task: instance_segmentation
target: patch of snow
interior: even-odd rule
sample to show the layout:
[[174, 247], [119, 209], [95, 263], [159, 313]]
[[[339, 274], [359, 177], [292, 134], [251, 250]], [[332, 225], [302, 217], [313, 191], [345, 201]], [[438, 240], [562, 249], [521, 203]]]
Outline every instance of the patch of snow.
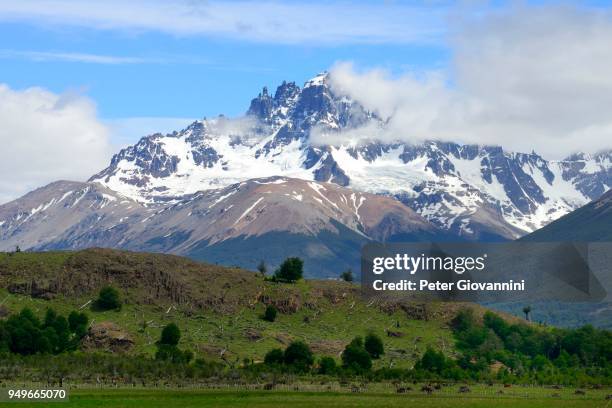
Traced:
[[89, 191], [91, 187], [87, 187], [79, 192], [82, 194], [74, 201], [70, 207], [71, 208], [75, 207], [85, 196]]
[[228, 193], [219, 197], [208, 207], [209, 209], [213, 207], [224, 200], [231, 196], [237, 192], [237, 190], [233, 190]]
[[238, 223], [240, 221], [252, 210], [265, 198], [263, 197], [261, 197], [253, 203], [250, 207], [245, 210], [242, 214], [234, 223], [234, 225]]
[[350, 179], [349, 186], [357, 190], [375, 193], [386, 193], [395, 194], [404, 192], [420, 183], [430, 181], [437, 181], [438, 177], [426, 167], [429, 159], [425, 156], [418, 157], [412, 161], [405, 163], [399, 157], [403, 152], [403, 148], [392, 149], [371, 163], [359, 154], [356, 159], [349, 152], [347, 146], [332, 147], [332, 157], [344, 171]]
[[288, 181], [285, 179], [280, 178], [272, 181], [264, 182], [258, 180], [254, 180], [254, 183], [263, 185], [274, 184], [284, 184]]
[[303, 88], [305, 89], [314, 86], [321, 86], [325, 84], [325, 81], [328, 75], [326, 72], [324, 72], [317, 74], [317, 75], [306, 82], [305, 83]]
[[333, 206], [336, 210], [340, 211], [340, 210], [336, 203], [335, 203], [330, 200], [324, 195], [322, 194], [320, 190], [326, 191], [325, 187], [315, 182], [308, 182], [308, 185], [324, 200]]

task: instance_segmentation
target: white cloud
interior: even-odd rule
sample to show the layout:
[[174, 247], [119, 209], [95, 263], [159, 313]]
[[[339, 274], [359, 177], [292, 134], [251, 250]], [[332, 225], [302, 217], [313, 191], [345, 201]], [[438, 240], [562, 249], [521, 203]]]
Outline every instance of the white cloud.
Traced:
[[[110, 129], [111, 140], [112, 144], [117, 151], [130, 145], [134, 144], [143, 137], [158, 133], [167, 134], [184, 129], [196, 120], [192, 118], [168, 117], [130, 117], [126, 118], [107, 119], [102, 122]], [[221, 134], [240, 135], [251, 140], [264, 136], [258, 135], [256, 131], [260, 125], [254, 117], [248, 116], [243, 116], [235, 118], [230, 118], [223, 116], [214, 117], [209, 119], [207, 124], [212, 134]]]
[[0, 58], [21, 58], [38, 62], [56, 61], [65, 62], [72, 62], [115, 65], [122, 64], [162, 63], [166, 61], [159, 59], [154, 59], [135, 57], [124, 57], [120, 56], [104, 55], [85, 53], [61, 52], [33, 51], [28, 51], [6, 50], [0, 50]]
[[[453, 61], [449, 72], [408, 73], [398, 78], [383, 70], [359, 72], [350, 64], [340, 63], [331, 70], [331, 84], [338, 91], [348, 94], [372, 110], [391, 118], [386, 129], [374, 131], [377, 137], [384, 140], [398, 139], [412, 141], [427, 139], [457, 140], [470, 143], [499, 144], [515, 151], [529, 151], [533, 149], [550, 157], [559, 157], [575, 151], [595, 151], [612, 147], [612, 74], [612, 16], [604, 11], [554, 6], [514, 8], [472, 19], [456, 21], [451, 39]], [[364, 139], [373, 133], [362, 129], [335, 138]]]
[[195, 120], [188, 118], [166, 117], [130, 117], [126, 118], [121, 118], [107, 119], [102, 122], [109, 128], [111, 135], [111, 141], [117, 150], [136, 143], [141, 137], [157, 133], [165, 134], [184, 128]]
[[82, 95], [64, 94], [60, 95], [38, 88], [31, 88], [21, 91], [14, 90], [0, 83], [0, 159], [0, 203], [13, 199], [35, 188], [58, 179], [85, 180], [97, 171], [106, 166], [112, 152], [109, 141], [109, 131], [97, 120], [95, 107], [91, 100]]
[[425, 6], [407, 5], [400, 2], [387, 2], [371, 5], [360, 3], [331, 2], [223, 1], [174, 0], [133, 1], [115, 0], [97, 0], [82, 2], [67, 0], [22, 0], [10, 2], [0, 2], [0, 21], [25, 21], [46, 25], [69, 25], [88, 28], [102, 29], [163, 32], [175, 35], [206, 35], [260, 42], [295, 44], [299, 43], [315, 45], [369, 43], [427, 43], [440, 40], [443, 30], [446, 11], [444, 6], [433, 5]]

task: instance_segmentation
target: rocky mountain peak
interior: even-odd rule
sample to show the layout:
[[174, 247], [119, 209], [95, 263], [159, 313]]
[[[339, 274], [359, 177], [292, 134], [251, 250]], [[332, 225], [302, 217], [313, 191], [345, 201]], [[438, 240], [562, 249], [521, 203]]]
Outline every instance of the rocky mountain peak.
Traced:
[[[308, 80], [301, 88], [293, 82], [283, 81], [272, 95], [266, 86], [251, 102], [245, 120], [220, 118], [195, 122], [182, 131], [166, 135], [150, 135], [115, 155], [109, 167], [90, 179], [141, 202], [156, 202], [162, 200], [179, 200], [185, 195], [226, 186], [255, 177], [285, 176], [332, 183], [366, 192], [394, 196], [438, 227], [471, 239], [491, 238], [502, 239], [514, 238], [540, 227], [605, 193], [612, 184], [612, 151], [591, 155], [578, 154], [559, 161], [546, 160], [537, 153], [508, 152], [500, 146], [466, 145], [452, 142], [430, 141], [417, 143], [373, 141], [356, 145], [343, 145], [337, 133], [355, 129], [385, 128], [385, 121], [345, 95], [337, 95], [329, 84], [329, 74], [324, 72]], [[328, 135], [332, 143], [322, 143]], [[317, 144], [310, 143], [315, 133]]]
[[304, 85], [304, 89], [312, 87], [328, 87], [329, 74], [327, 71], [323, 71], [312, 78], [306, 81]]

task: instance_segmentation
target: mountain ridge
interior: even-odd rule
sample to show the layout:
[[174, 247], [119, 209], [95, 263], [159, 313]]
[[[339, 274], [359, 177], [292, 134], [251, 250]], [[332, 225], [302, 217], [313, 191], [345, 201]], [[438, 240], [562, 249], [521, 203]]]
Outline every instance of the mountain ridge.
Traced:
[[[140, 202], [171, 200], [197, 191], [222, 187], [254, 177], [285, 176], [333, 183], [360, 191], [394, 196], [434, 224], [466, 239], [515, 239], [530, 232], [600, 196], [612, 185], [612, 150], [593, 155], [575, 154], [563, 160], [549, 161], [534, 153], [509, 153], [499, 146], [461, 145], [457, 143], [432, 141], [416, 143], [397, 142], [383, 143], [375, 141], [377, 129], [384, 129], [386, 120], [345, 95], [337, 94], [330, 84], [328, 74], [323, 73], [306, 82], [302, 88], [291, 82], [283, 82], [272, 95], [265, 87], [251, 102], [244, 118], [230, 119], [223, 116], [194, 122], [184, 130], [166, 135], [156, 134], [146, 137], [115, 155], [108, 167], [90, 178]], [[372, 132], [372, 142], [358, 144], [333, 144], [332, 140], [350, 131]], [[473, 222], [480, 214], [481, 222]]]
[[609, 226], [612, 225], [612, 191], [608, 191], [598, 199], [554, 221], [541, 229], [521, 238], [522, 241], [557, 241], [592, 242], [612, 241], [612, 231]]
[[[272, 265], [280, 264], [284, 256], [301, 256], [310, 260], [306, 270], [310, 276], [337, 276], [339, 270], [359, 267], [361, 245], [374, 240], [385, 241], [400, 237], [421, 241], [426, 240], [449, 239], [446, 234], [394, 198], [353, 191], [335, 184], [280, 177], [271, 177], [240, 182], [221, 189], [202, 191], [175, 202], [163, 202], [146, 205], [119, 194], [98, 183], [57, 182], [36, 190], [13, 202], [0, 206], [0, 250], [11, 250], [17, 246], [31, 250], [80, 249], [90, 247], [105, 247], [179, 254], [198, 259], [229, 263], [253, 269], [262, 258], [269, 258]], [[270, 245], [281, 245], [270, 254], [260, 243], [276, 236]]]

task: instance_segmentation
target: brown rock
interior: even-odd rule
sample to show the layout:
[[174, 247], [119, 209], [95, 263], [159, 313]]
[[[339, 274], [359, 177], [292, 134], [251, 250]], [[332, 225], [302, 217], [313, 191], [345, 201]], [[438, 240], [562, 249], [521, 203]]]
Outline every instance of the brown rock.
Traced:
[[134, 345], [134, 341], [127, 332], [123, 330], [116, 324], [112, 322], [101, 322], [91, 326], [83, 341], [83, 348], [87, 350], [97, 349], [98, 350], [104, 350], [112, 352], [125, 352], [131, 349]]
[[46, 300], [50, 300], [54, 298], [56, 294], [56, 289], [51, 285], [44, 285], [34, 280], [30, 282], [13, 283], [7, 286], [8, 293], [25, 295], [33, 297]]
[[244, 333], [245, 337], [249, 340], [251, 341], [255, 341], [261, 339], [262, 337], [261, 333], [257, 330], [253, 328], [247, 328]]
[[397, 331], [395, 331], [387, 330], [387, 336], [390, 337], [403, 337], [404, 335], [404, 333]]

